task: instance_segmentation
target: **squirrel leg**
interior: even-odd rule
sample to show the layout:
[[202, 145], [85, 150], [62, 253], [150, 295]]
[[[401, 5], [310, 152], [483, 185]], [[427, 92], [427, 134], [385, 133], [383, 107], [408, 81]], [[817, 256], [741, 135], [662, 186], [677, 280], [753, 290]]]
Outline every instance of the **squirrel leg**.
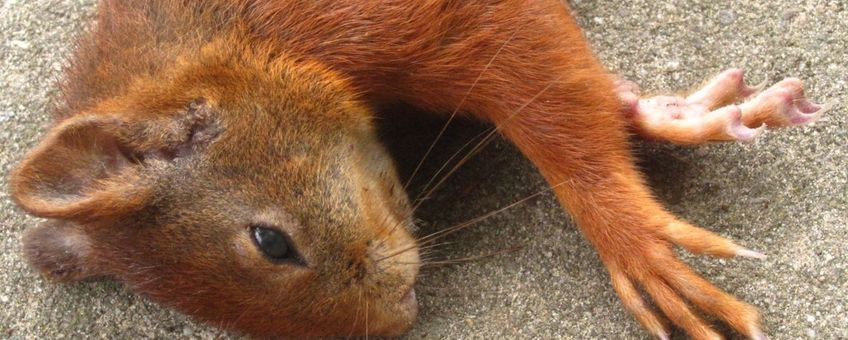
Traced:
[[[758, 310], [718, 289], [678, 259], [672, 247], [680, 246], [696, 253], [727, 257], [739, 256], [758, 257], [763, 256], [711, 232], [692, 225], [670, 214], [651, 194], [636, 166], [630, 150], [628, 129], [632, 122], [622, 115], [621, 101], [607, 72], [594, 57], [578, 26], [558, 1], [525, 3], [497, 14], [522, 25], [505, 25], [506, 19], [474, 24], [459, 35], [431, 50], [437, 53], [415, 63], [420, 69], [408, 73], [405, 99], [422, 108], [444, 112], [465, 112], [492, 123], [534, 163], [548, 182], [559, 201], [571, 214], [582, 232], [599, 253], [625, 306], [655, 337], [666, 338], [670, 335], [667, 319], [697, 340], [721, 338], [693, 309], [719, 318], [740, 333], [752, 338], [763, 338]], [[662, 313], [650, 308], [639, 292], [641, 288]], [[481, 20], [497, 16], [492, 14], [475, 16]], [[474, 31], [484, 26], [486, 31]]]
[[[730, 69], [721, 73], [709, 81], [701, 88], [687, 96], [657, 96], [641, 99], [638, 86], [634, 83], [627, 81], [618, 81], [616, 90], [623, 105], [625, 114], [631, 122], [633, 129], [640, 135], [649, 139], [664, 140], [679, 144], [697, 144], [721, 141], [750, 141], [763, 132], [764, 125], [773, 128], [801, 125], [817, 120], [828, 108], [813, 103], [805, 98], [802, 82], [794, 78], [788, 78], [763, 91], [765, 83], [755, 86], [747, 86], [741, 69]], [[738, 100], [749, 100], [737, 105]]]
[[[588, 107], [577, 114], [560, 114], [566, 110], [540, 105], [535, 109], [516, 114], [490, 117], [504, 135], [516, 144], [539, 168], [554, 189], [557, 197], [569, 210], [583, 233], [598, 251], [612, 278], [614, 287], [627, 307], [647, 329], [662, 339], [669, 334], [664, 320], [649, 308], [636, 289], [641, 286], [668, 319], [696, 339], [715, 339], [721, 337], [685, 302], [688, 301], [702, 311], [720, 318], [739, 332], [753, 338], [762, 337], [759, 314], [755, 308], [722, 291], [701, 277], [677, 258], [671, 247], [678, 245], [696, 253], [727, 257], [738, 256], [759, 257], [763, 255], [741, 247], [731, 241], [681, 220], [665, 210], [649, 193], [629, 154], [626, 134], [622, 131], [592, 127], [599, 123], [603, 126], [624, 126], [615, 122], [622, 118], [615, 112], [605, 112], [599, 107]], [[552, 98], [547, 97], [539, 100], [546, 103], [557, 102]], [[569, 90], [562, 88], [554, 92]], [[576, 113], [573, 108], [566, 111]]]

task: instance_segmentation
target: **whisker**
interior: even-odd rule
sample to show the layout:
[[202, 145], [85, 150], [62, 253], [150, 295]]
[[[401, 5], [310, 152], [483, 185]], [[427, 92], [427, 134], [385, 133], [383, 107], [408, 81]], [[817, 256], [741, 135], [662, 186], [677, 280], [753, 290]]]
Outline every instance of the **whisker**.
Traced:
[[368, 300], [366, 297], [365, 302], [365, 336], [366, 340], [368, 339], [369, 335], [369, 322], [368, 318], [369, 312]]
[[[424, 163], [443, 136], [449, 126], [455, 118], [466, 101], [483, 76], [503, 50], [507, 46], [524, 26], [519, 26], [512, 34], [498, 49], [493, 55], [485, 66], [452, 112], [448, 119], [439, 132], [422, 157], [419, 161], [412, 173], [403, 187], [404, 191], [408, 190], [409, 186], [417, 175]], [[448, 163], [474, 139], [472, 139], [452, 156], [432, 177], [425, 186], [425, 190], [440, 173]], [[400, 221], [395, 224], [387, 235], [392, 235], [395, 230], [403, 221]], [[410, 213], [410, 217], [416, 209], [414, 207]], [[419, 199], [417, 197], [415, 201]]]
[[[496, 126], [488, 130], [488, 134], [451, 169], [433, 188], [429, 189], [423, 197], [429, 197], [453, 174], [470, 159], [491, 142], [496, 133], [509, 121], [520, 113], [527, 107], [538, 99], [543, 94], [562, 79], [563, 76], [559, 76], [553, 81], [549, 83], [546, 87], [541, 90], [529, 100]], [[419, 199], [423, 196], [419, 195], [417, 199], [418, 203], [413, 206], [412, 211], [416, 211], [423, 201]]]
[[475, 224], [501, 213], [541, 195], [554, 190], [559, 187], [569, 182], [567, 181], [563, 181], [559, 183], [551, 186], [521, 199], [501, 208], [471, 219], [467, 221], [427, 235], [419, 239], [413, 244], [396, 252], [376, 260], [375, 262], [379, 262], [398, 255], [427, 243], [440, 239], [446, 236], [467, 228]]
[[522, 250], [526, 246], [521, 245], [489, 253], [462, 258], [439, 261], [430, 262], [421, 264], [422, 268], [426, 267], [446, 265], [456, 264], [469, 262], [478, 260], [497, 256], [515, 252]]
[[421, 247], [418, 248], [420, 253], [422, 254], [426, 251], [432, 250], [437, 247], [453, 244], [455, 242], [439, 242], [441, 243], [436, 243]]
[[[423, 187], [421, 193], [413, 200], [414, 206], [413, 211], [415, 211], [420, 202], [428, 197], [422, 197], [428, 190], [433, 183], [442, 173], [446, 167], [470, 145], [479, 138], [484, 136], [488, 132], [493, 128], [490, 128], [476, 135], [467, 142], [449, 157], [436, 172], [431, 178]], [[479, 145], [479, 143], [475, 145], [475, 150], [477, 145]], [[449, 174], [445, 176], [451, 176]]]
[[516, 29], [508, 39], [507, 38], [490, 59], [457, 105], [446, 122], [416, 166], [403, 188], [406, 190], [416, 176], [423, 164], [446, 131], [451, 122], [452, 122], [472, 92], [483, 76], [503, 50], [519, 32], [523, 26], [516, 27]]
[[[425, 188], [427, 194], [422, 197], [429, 197], [452, 175], [463, 165], [481, 149], [487, 145], [493, 137], [503, 126], [520, 113], [554, 85], [558, 83], [565, 75], [560, 75], [543, 88], [529, 100], [508, 116], [493, 128], [489, 129], [489, 133], [450, 170], [436, 185], [429, 189]], [[450, 228], [448, 230], [435, 233], [427, 236], [419, 240], [419, 243], [423, 240], [433, 237], [434, 234], [443, 234], [439, 238], [465, 228], [489, 217], [495, 214], [485, 214], [478, 219], [473, 219], [470, 223]], [[539, 192], [499, 210], [493, 212], [496, 214], [504, 211], [516, 205], [541, 194], [562, 184], [560, 183], [541, 192]], [[407, 218], [414, 214], [424, 201], [420, 199], [423, 195], [419, 195]], [[391, 235], [400, 223], [399, 221], [385, 238]], [[378, 260], [377, 262], [404, 252], [408, 249]], [[418, 246], [418, 244], [414, 244], [411, 248]]]
[[[389, 233], [387, 233], [385, 237], [381, 238], [375, 248], [377, 248], [382, 247], [395, 230], [403, 221], [404, 220], [399, 220], [401, 221], [396, 222], [390, 230]], [[381, 220], [380, 225], [384, 224], [390, 218], [390, 214], [386, 213], [383, 217], [382, 222]]]
[[[491, 141], [496, 132], [500, 130], [502, 126], [520, 113], [528, 106], [537, 100], [543, 94], [564, 77], [561, 75], [552, 81], [529, 100], [496, 126], [487, 130], [488, 134], [476, 144], [474, 148], [465, 155], [433, 188], [429, 189], [426, 188], [439, 174], [434, 175], [423, 190], [427, 194], [419, 194], [407, 218], [412, 216], [424, 201], [421, 197], [428, 198], [451, 176], [464, 164]], [[455, 153], [448, 161], [443, 164], [442, 169], [462, 150], [466, 147], [464, 146], [460, 150]], [[400, 220], [391, 230], [385, 238], [389, 237], [402, 222]], [[485, 130], [473, 138], [466, 145], [475, 139], [486, 132]], [[542, 192], [527, 197], [534, 197]], [[506, 207], [508, 208], [512, 206], [512, 205]]]
[[357, 310], [354, 314], [354, 319], [352, 324], [351, 325], [351, 329], [345, 339], [347, 340], [351, 338], [356, 328], [356, 324], [358, 321], [361, 303], [362, 301], [362, 293], [360, 290], [359, 294], [356, 306], [357, 306]]
[[[460, 155], [462, 151], [478, 138], [484, 135], [485, 131], [484, 131], [474, 137], [467, 142], [459, 149], [446, 161], [442, 165], [438, 170], [425, 185], [422, 190], [422, 194], [441, 173], [453, 160], [455, 158]], [[420, 206], [422, 202], [421, 195], [420, 193], [413, 201], [413, 207], [408, 214], [410, 218], [414, 213]], [[392, 228], [386, 237], [391, 236], [395, 230], [403, 221], [398, 221]]]
[[[474, 297], [478, 298], [482, 295], [490, 295], [490, 298], [498, 298], [497, 295], [509, 294], [513, 291], [506, 289], [485, 289], [481, 287], [475, 287], [474, 292], [465, 292], [457, 291], [456, 287], [446, 286], [422, 285], [419, 292], [421, 296], [427, 295], [438, 294], [442, 296], [455, 297]], [[417, 291], [420, 287], [416, 287]]]
[[469, 227], [479, 222], [487, 219], [541, 195], [554, 190], [559, 187], [567, 183], [567, 181], [564, 181], [544, 189], [521, 199], [499, 209], [495, 210], [454, 226], [435, 232], [419, 239], [417, 243], [423, 244], [443, 237]]
[[433, 256], [427, 256], [429, 257], [419, 259], [418, 263], [424, 263], [428, 262], [432, 260], [436, 260], [438, 258], [435, 255]]
[[424, 261], [424, 257], [425, 258], [433, 254], [426, 250], [433, 250], [431, 249], [435, 247], [433, 245], [429, 245], [425, 247], [421, 248], [418, 247], [417, 244], [412, 244], [412, 245], [404, 248], [394, 253], [389, 254], [374, 261], [376, 263], [398, 256], [406, 252], [417, 249], [424, 249], [425, 251], [419, 252], [419, 262]]

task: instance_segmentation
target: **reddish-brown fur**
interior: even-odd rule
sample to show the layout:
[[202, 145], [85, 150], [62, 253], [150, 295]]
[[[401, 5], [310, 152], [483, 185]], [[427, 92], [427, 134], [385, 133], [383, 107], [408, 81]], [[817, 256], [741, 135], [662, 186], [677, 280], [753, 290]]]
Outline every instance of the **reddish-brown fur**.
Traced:
[[[409, 208], [387, 156], [375, 140], [368, 104], [402, 100], [433, 112], [462, 112], [492, 123], [537, 166], [607, 266], [623, 302], [654, 335], [668, 334], [667, 324], [642, 301], [637, 287], [642, 287], [670, 320], [696, 338], [718, 337], [680, 298], [723, 320], [740, 333], [753, 337], [760, 335], [757, 310], [718, 290], [677, 260], [670, 246], [677, 244], [702, 253], [731, 257], [739, 247], [677, 219], [652, 197], [635, 165], [628, 144], [629, 132], [610, 77], [594, 56], [566, 7], [557, 1], [363, 0], [354, 1], [190, 0], [105, 0], [100, 3], [97, 27], [80, 44], [62, 86], [62, 102], [56, 109], [56, 125], [11, 177], [15, 200], [30, 213], [52, 219], [25, 239], [29, 259], [52, 278], [74, 280], [95, 275], [112, 275], [152, 298], [219, 326], [259, 336], [280, 335], [309, 336], [363, 334], [391, 335], [403, 333], [413, 323], [415, 308], [397, 305], [417, 274], [417, 252], [413, 249], [387, 261], [375, 260], [411, 245]], [[288, 233], [310, 262], [309, 268], [283, 268], [263, 260], [249, 242], [244, 224], [271, 222]], [[63, 244], [74, 258], [50, 257], [51, 244]], [[53, 240], [60, 236], [76, 240], [62, 243]]]

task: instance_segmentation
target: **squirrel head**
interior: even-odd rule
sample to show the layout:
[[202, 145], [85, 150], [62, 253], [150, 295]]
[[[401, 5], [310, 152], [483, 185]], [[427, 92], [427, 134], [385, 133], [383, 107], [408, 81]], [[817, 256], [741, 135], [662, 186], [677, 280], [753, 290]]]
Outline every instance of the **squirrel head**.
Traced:
[[242, 50], [223, 54], [220, 46], [203, 49], [197, 56], [177, 60], [171, 71], [136, 78], [126, 91], [57, 123], [11, 175], [12, 196], [24, 210], [48, 220], [26, 234], [24, 250], [32, 264], [53, 279], [69, 281], [97, 275], [114, 276], [142, 294], [204, 321], [257, 336], [396, 335], [409, 329], [418, 311], [412, 287], [419, 265], [409, 204], [388, 154], [379, 142], [371, 122], [373, 115], [359, 101], [345, 79], [313, 62], [268, 53]]

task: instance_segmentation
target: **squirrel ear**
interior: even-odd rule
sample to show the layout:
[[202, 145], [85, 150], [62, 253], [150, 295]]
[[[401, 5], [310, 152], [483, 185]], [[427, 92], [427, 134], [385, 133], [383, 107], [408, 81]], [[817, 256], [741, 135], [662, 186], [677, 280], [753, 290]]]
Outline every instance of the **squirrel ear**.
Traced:
[[67, 120], [52, 129], [40, 144], [26, 156], [10, 177], [12, 196], [23, 209], [36, 216], [74, 220], [113, 216], [139, 206], [144, 201], [145, 189], [140, 185], [138, 168], [116, 134], [122, 122], [116, 118], [99, 116], [79, 116]]
[[171, 115], [136, 117], [129, 115], [79, 115], [62, 122], [51, 130], [41, 143], [26, 156], [10, 177], [11, 196], [23, 209], [36, 216], [81, 222], [117, 216], [142, 208], [150, 194], [150, 186], [145, 182], [146, 158], [170, 160], [191, 155], [201, 150], [216, 138], [220, 129], [206, 99], [198, 98], [191, 102], [185, 110]]

